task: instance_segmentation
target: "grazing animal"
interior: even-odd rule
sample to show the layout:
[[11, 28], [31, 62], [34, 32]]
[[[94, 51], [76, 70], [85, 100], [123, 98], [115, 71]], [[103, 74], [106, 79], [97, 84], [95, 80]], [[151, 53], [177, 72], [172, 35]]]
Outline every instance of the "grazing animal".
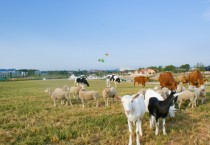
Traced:
[[182, 94], [176, 97], [178, 98], [175, 99], [175, 103], [176, 102], [180, 105], [178, 105], [180, 110], [182, 102], [186, 100], [190, 100], [190, 103], [188, 104], [189, 108], [191, 105], [193, 109], [194, 106], [196, 106], [196, 102], [197, 98], [196, 94], [192, 91], [188, 90], [184, 90], [183, 92], [182, 90]]
[[[159, 101], [163, 101], [164, 99], [160, 94], [153, 90], [149, 89], [147, 90], [146, 91], [145, 96], [145, 100], [144, 100], [146, 108], [146, 112], [149, 112], [148, 108], [149, 100], [150, 98], [154, 97], [158, 99]], [[171, 106], [170, 105], [169, 112], [169, 116], [171, 117], [175, 117], [175, 115], [177, 108], [176, 110], [175, 105]], [[150, 128], [152, 128], [152, 127], [154, 124], [153, 125], [154, 119], [153, 115], [152, 117], [151, 115], [150, 122]]]
[[171, 92], [168, 88], [164, 87], [163, 86], [162, 90], [160, 86], [155, 86], [154, 89], [156, 92], [162, 96], [164, 100], [169, 96], [170, 92]]
[[106, 87], [110, 87], [110, 82], [114, 82], [115, 83], [115, 87], [117, 87], [117, 83], [121, 83], [121, 79], [117, 76], [113, 74], [112, 75], [108, 75], [106, 78]]
[[163, 118], [163, 125], [162, 123], [163, 129], [163, 134], [166, 135], [165, 126], [165, 120], [168, 115], [170, 106], [172, 105], [174, 98], [179, 94], [175, 94], [175, 93], [176, 92], [172, 91], [168, 98], [166, 100], [162, 101], [159, 100], [155, 97], [151, 97], [149, 100], [148, 108], [150, 116], [150, 124], [153, 124], [151, 123], [152, 119], [152, 116], [154, 116], [156, 121], [156, 128], [155, 135], [159, 135], [158, 134], [159, 118]]
[[149, 82], [149, 78], [148, 77], [140, 76], [136, 76], [138, 77], [134, 77], [134, 87], [137, 82], [139, 84], [137, 85], [142, 84], [143, 89], [145, 87], [145, 83], [148, 82]]
[[173, 76], [170, 72], [163, 72], [165, 73], [161, 73], [159, 77], [160, 86], [162, 87], [166, 87], [171, 90], [176, 90], [177, 86], [177, 82], [175, 80]]
[[74, 86], [78, 86], [80, 84], [87, 85], [89, 88], [89, 84], [85, 77], [76, 77], [75, 80], [75, 82]]
[[[191, 91], [195, 91], [194, 92], [197, 98], [196, 101], [201, 98], [201, 103], [203, 104], [206, 99], [206, 92], [205, 85], [201, 85], [199, 88], [195, 87], [191, 87]], [[197, 102], [196, 103], [197, 105]]]
[[70, 92], [70, 96], [73, 96], [75, 98], [73, 99], [78, 99], [78, 97], [80, 89], [82, 89], [83, 88], [84, 90], [84, 86], [75, 86], [77, 87], [73, 86], [70, 88], [69, 94]]
[[183, 84], [187, 84], [189, 81], [189, 76], [183, 76], [181, 77], [181, 81]]
[[189, 84], [194, 86], [199, 87], [204, 84], [203, 76], [202, 75], [200, 71], [198, 70], [194, 71], [189, 74]]
[[55, 91], [49, 90], [49, 96], [53, 99], [54, 103], [54, 106], [56, 106], [56, 100], [66, 101], [64, 100], [68, 101], [66, 103], [67, 106], [68, 102], [71, 106], [73, 106], [70, 99], [69, 95], [69, 91], [62, 90], [58, 91], [60, 90]]
[[177, 85], [177, 90], [176, 91], [177, 93], [182, 92], [187, 89], [182, 85], [184, 84], [180, 83]]
[[102, 93], [105, 103], [105, 106], [108, 106], [108, 100], [109, 98], [113, 98], [117, 96], [117, 92], [115, 88], [113, 87], [109, 88], [105, 88]]
[[98, 107], [98, 101], [99, 95], [98, 91], [85, 91], [84, 89], [80, 89], [79, 93], [79, 97], [81, 100], [83, 105], [83, 109], [85, 107], [84, 102], [84, 100], [90, 100], [94, 99], [96, 102], [96, 107]]
[[135, 123], [136, 123], [136, 144], [139, 145], [140, 145], [139, 136], [139, 135], [142, 136], [142, 129], [141, 122], [146, 110], [146, 108], [144, 102], [144, 96], [141, 94], [136, 94], [136, 95], [129, 96], [131, 95], [126, 95], [122, 97], [116, 97], [116, 98], [120, 99], [123, 106], [125, 113], [126, 116], [128, 120], [128, 127], [130, 135], [129, 138], [129, 145], [132, 145], [132, 122]]

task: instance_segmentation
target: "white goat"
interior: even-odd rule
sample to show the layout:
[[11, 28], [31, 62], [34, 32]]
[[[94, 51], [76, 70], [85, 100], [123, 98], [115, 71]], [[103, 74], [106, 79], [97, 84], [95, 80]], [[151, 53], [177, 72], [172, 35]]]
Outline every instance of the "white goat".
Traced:
[[136, 95], [131, 95], [133, 96], [127, 95], [126, 95], [122, 97], [115, 97], [119, 99], [120, 99], [124, 109], [126, 115], [128, 119], [128, 128], [130, 133], [129, 140], [129, 145], [132, 145], [132, 122], [135, 122], [136, 124], [136, 144], [139, 145], [140, 145], [139, 136], [139, 135], [142, 136], [142, 129], [141, 122], [146, 110], [146, 108], [144, 102], [144, 96], [142, 94], [138, 94]]
[[108, 106], [108, 100], [109, 98], [113, 98], [117, 96], [117, 92], [115, 88], [113, 87], [109, 88], [105, 88], [102, 93], [104, 101], [105, 101], [105, 106]]
[[96, 107], [98, 107], [98, 101], [99, 95], [98, 91], [85, 91], [84, 89], [80, 89], [79, 93], [79, 97], [81, 100], [83, 105], [83, 109], [85, 107], [84, 102], [84, 100], [89, 100], [94, 99], [96, 102]]

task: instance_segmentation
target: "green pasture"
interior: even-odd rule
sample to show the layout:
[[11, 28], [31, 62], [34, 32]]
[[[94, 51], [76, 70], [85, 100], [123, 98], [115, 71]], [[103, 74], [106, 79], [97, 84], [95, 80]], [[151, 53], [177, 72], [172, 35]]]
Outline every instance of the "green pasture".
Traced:
[[[53, 100], [43, 91], [47, 88], [53, 88], [62, 87], [65, 85], [73, 86], [73, 81], [65, 80], [48, 80], [44, 81], [40, 80], [35, 81], [18, 81], [0, 82], [0, 144], [4, 145], [8, 144], [21, 145], [29, 144], [30, 145], [57, 144], [61, 145], [65, 144], [70, 145], [123, 145], [128, 144], [129, 133], [128, 131], [127, 120], [125, 116], [120, 102], [114, 100], [110, 100], [109, 106], [105, 108], [103, 99], [100, 97], [98, 109], [95, 106], [95, 101], [86, 102], [86, 106], [83, 110], [80, 100], [75, 100], [72, 98], [73, 107], [62, 105], [58, 102], [56, 107], [53, 106]], [[149, 129], [149, 116], [147, 112], [145, 115], [142, 123], [143, 127], [143, 135], [140, 139], [141, 144], [175, 144], [179, 145], [194, 144], [202, 145], [209, 144], [210, 140], [210, 86], [207, 86], [207, 101], [203, 104], [199, 103], [198, 107], [194, 108], [195, 109], [188, 108], [186, 103], [182, 106], [181, 111], [178, 111], [175, 118], [167, 118], [166, 123], [166, 130], [167, 134], [165, 137], [162, 133], [162, 121], [160, 122], [159, 135], [155, 137], [155, 129]], [[118, 96], [136, 93], [142, 86], [133, 87], [133, 83], [124, 83], [117, 86]], [[98, 90], [102, 96], [102, 91], [105, 87], [105, 80], [89, 80], [90, 86], [87, 90]], [[135, 130], [133, 127], [133, 140], [135, 145]], [[147, 83], [146, 88], [152, 88], [156, 85], [148, 85]]]

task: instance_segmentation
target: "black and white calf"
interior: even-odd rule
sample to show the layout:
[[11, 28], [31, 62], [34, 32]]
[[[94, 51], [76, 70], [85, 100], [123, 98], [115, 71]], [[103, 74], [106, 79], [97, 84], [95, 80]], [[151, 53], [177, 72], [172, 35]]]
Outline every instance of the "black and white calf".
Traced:
[[155, 135], [159, 135], [158, 134], [159, 118], [163, 118], [163, 125], [162, 123], [163, 129], [163, 134], [166, 135], [165, 126], [165, 120], [168, 115], [170, 106], [172, 105], [174, 100], [176, 96], [180, 95], [181, 93], [174, 94], [176, 93], [172, 91], [168, 98], [162, 101], [159, 100], [155, 97], [151, 97], [149, 100], [148, 108], [150, 116], [150, 124], [152, 124], [153, 118], [152, 120], [152, 116], [154, 116], [156, 121], [156, 128]]
[[74, 87], [75, 85], [78, 86], [79, 84], [83, 84], [88, 86], [89, 88], [89, 84], [85, 77], [77, 77], [76, 76], [75, 81]]
[[110, 87], [110, 82], [114, 82], [115, 83], [115, 87], [117, 87], [116, 83], [117, 85], [117, 83], [121, 83], [121, 79], [117, 76], [113, 74], [112, 75], [108, 75], [106, 78], [106, 87]]

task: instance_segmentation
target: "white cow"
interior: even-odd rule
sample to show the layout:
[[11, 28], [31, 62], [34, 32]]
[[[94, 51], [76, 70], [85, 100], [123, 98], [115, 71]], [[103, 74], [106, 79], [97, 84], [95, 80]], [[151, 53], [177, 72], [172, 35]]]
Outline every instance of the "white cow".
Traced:
[[115, 83], [115, 87], [117, 87], [117, 83], [121, 83], [121, 79], [117, 76], [113, 74], [114, 75], [108, 75], [106, 78], [106, 87], [110, 87], [110, 82], [114, 82]]

